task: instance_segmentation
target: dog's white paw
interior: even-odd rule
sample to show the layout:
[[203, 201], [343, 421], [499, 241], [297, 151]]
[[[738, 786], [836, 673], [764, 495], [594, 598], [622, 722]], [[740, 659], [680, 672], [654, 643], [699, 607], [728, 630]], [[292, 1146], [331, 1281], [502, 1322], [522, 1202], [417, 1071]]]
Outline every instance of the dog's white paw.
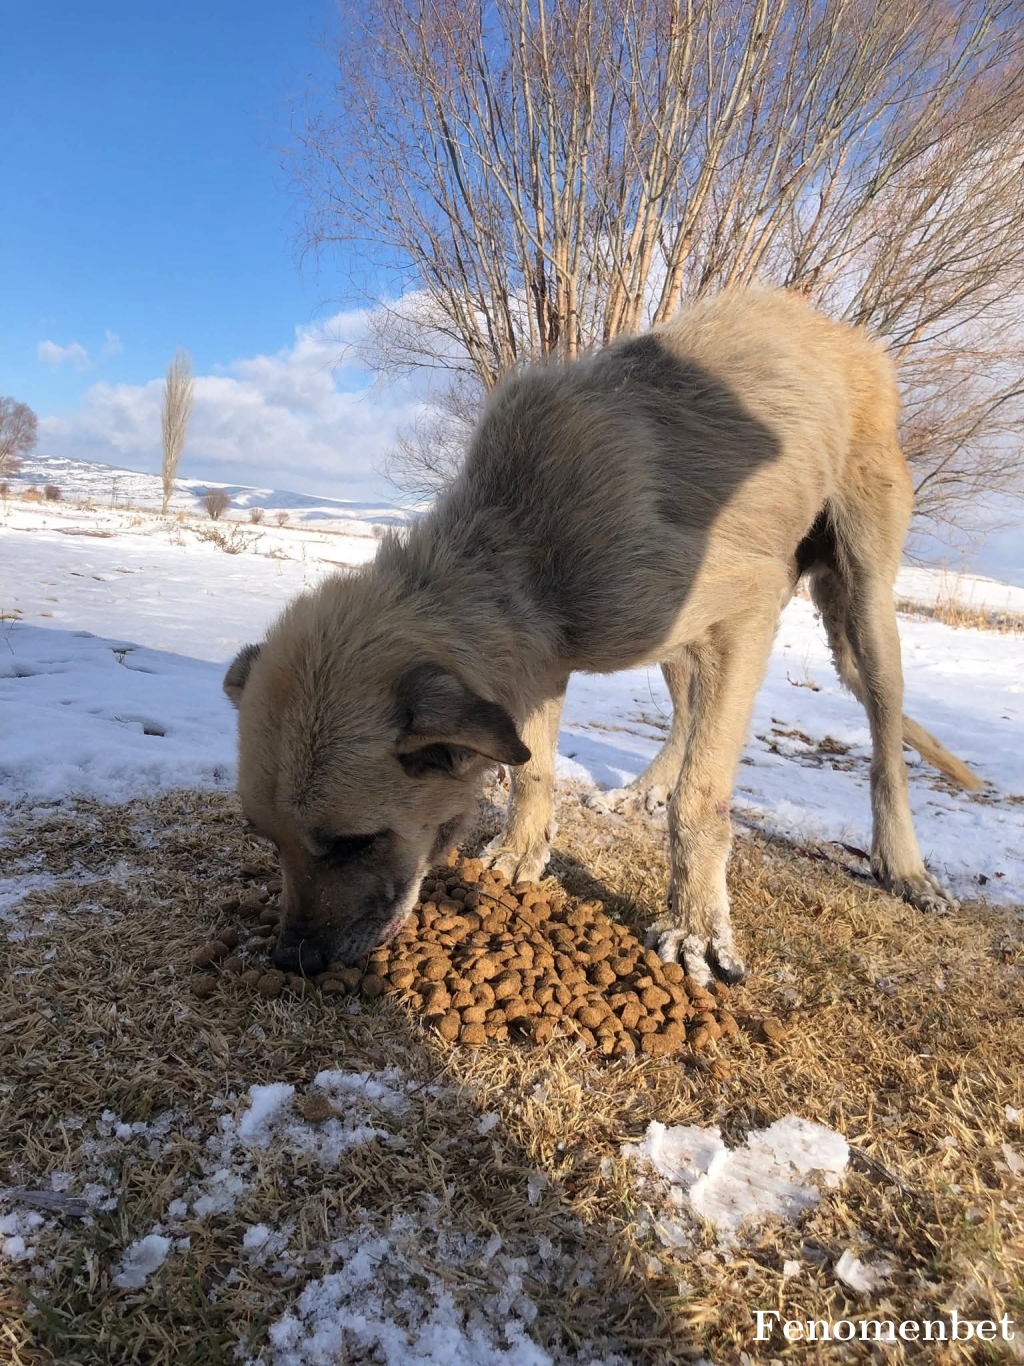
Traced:
[[930, 872], [923, 871], [902, 877], [876, 873], [883, 886], [894, 896], [901, 898], [916, 908], [927, 913], [942, 915], [959, 910], [959, 903]]
[[666, 816], [670, 793], [669, 789], [659, 785], [644, 788], [631, 786], [589, 794], [585, 804], [594, 809], [613, 814], [627, 816], [645, 815], [657, 818]]
[[548, 864], [551, 852], [551, 843], [546, 840], [537, 841], [522, 849], [504, 843], [503, 838], [500, 834], [486, 846], [481, 855], [484, 864], [504, 874], [511, 883], [539, 880]]
[[712, 935], [709, 939], [693, 933], [664, 917], [652, 925], [647, 936], [647, 946], [653, 948], [665, 962], [678, 962], [688, 976], [708, 990], [716, 979], [728, 985], [735, 985], [747, 976], [746, 965], [735, 949], [731, 936]]

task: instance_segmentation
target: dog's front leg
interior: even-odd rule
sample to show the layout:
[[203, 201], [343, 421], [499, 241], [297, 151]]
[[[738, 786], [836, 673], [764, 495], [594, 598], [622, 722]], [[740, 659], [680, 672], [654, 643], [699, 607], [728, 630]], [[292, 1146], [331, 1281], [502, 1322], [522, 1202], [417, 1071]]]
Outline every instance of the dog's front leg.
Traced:
[[725, 871], [731, 843], [730, 800], [735, 771], [746, 736], [754, 701], [766, 668], [778, 614], [773, 605], [769, 608], [714, 627], [706, 639], [692, 648], [692, 716], [689, 743], [668, 811], [671, 869], [668, 912], [651, 926], [648, 941], [666, 961], [680, 961], [688, 975], [707, 987], [715, 977], [732, 984], [746, 976], [745, 964], [735, 948]]
[[537, 708], [523, 724], [522, 739], [532, 753], [529, 762], [511, 770], [511, 789], [504, 830], [486, 848], [483, 855], [485, 862], [506, 874], [512, 882], [538, 879], [547, 865], [555, 832], [553, 813], [555, 760], [559, 720], [565, 696], [564, 687], [560, 693]]

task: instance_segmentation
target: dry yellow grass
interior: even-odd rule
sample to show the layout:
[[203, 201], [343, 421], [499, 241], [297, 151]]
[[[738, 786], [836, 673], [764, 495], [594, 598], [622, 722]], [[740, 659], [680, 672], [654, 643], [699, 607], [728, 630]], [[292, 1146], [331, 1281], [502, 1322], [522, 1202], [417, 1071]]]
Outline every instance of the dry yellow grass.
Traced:
[[[189, 963], [243, 862], [269, 858], [249, 840], [231, 797], [186, 793], [112, 809], [88, 804], [8, 825], [7, 864], [53, 875], [52, 887], [31, 893], [19, 912], [28, 934], [0, 942], [0, 1186], [43, 1189], [51, 1172], [69, 1172], [74, 1194], [101, 1169], [117, 1205], [87, 1223], [69, 1216], [43, 1234], [37, 1259], [53, 1266], [36, 1282], [22, 1263], [0, 1269], [0, 1363], [228, 1363], [265, 1347], [267, 1326], [293, 1303], [301, 1283], [330, 1269], [329, 1242], [400, 1211], [446, 1231], [501, 1235], [505, 1252], [533, 1259], [544, 1238], [583, 1273], [527, 1285], [539, 1312], [530, 1335], [558, 1357], [589, 1341], [599, 1356], [612, 1344], [629, 1363], [800, 1361], [876, 1359], [867, 1345], [832, 1348], [752, 1340], [754, 1309], [779, 1309], [791, 1318], [935, 1318], [954, 1305], [963, 1315], [1024, 1320], [1023, 1181], [1008, 1168], [1002, 1144], [1023, 1145], [1005, 1107], [1024, 1112], [1024, 1025], [1020, 923], [1014, 915], [976, 906], [930, 921], [857, 879], [826, 850], [810, 857], [754, 837], [739, 840], [731, 878], [737, 926], [755, 971], [734, 997], [750, 1018], [779, 1015], [789, 1031], [783, 1044], [764, 1045], [752, 1029], [712, 1061], [605, 1063], [563, 1046], [532, 1050], [502, 1044], [466, 1053], [423, 1036], [417, 1022], [388, 1000], [355, 1014], [313, 998], [265, 1001], [230, 986], [202, 1003], [189, 994]], [[191, 1243], [138, 1292], [113, 1288], [110, 1274], [127, 1244], [167, 1218], [167, 1205], [197, 1174], [218, 1101], [238, 1114], [250, 1084], [286, 1080], [303, 1096], [322, 1067], [368, 1071], [393, 1065], [423, 1085], [398, 1133], [404, 1145], [365, 1144], [325, 1173], [293, 1153], [256, 1151], [248, 1183], [232, 1212], [185, 1220]], [[661, 1247], [652, 1228], [660, 1197], [619, 1154], [650, 1122], [716, 1124], [732, 1140], [791, 1111], [841, 1130], [856, 1152], [848, 1179], [796, 1225], [764, 1226], [729, 1251], [705, 1228], [688, 1252]], [[555, 871], [575, 893], [602, 895], [612, 912], [640, 929], [662, 897], [666, 873], [660, 831], [586, 810], [564, 791]], [[290, 1221], [301, 1262], [297, 1283], [239, 1256], [245, 1227]], [[85, 1141], [105, 1109], [127, 1122], [178, 1113], [161, 1147], [128, 1146], [98, 1155]], [[861, 1304], [831, 1272], [845, 1247], [893, 1262], [893, 1280], [880, 1300]], [[495, 1293], [505, 1272], [495, 1263], [449, 1276], [457, 1304], [470, 1306]], [[890, 1348], [885, 1360], [1001, 1361], [1004, 1347]], [[500, 1116], [494, 1129], [477, 1131], [481, 1111]], [[800, 1262], [800, 1276], [783, 1279], [785, 1260]], [[426, 1231], [421, 1255], [436, 1256]]]

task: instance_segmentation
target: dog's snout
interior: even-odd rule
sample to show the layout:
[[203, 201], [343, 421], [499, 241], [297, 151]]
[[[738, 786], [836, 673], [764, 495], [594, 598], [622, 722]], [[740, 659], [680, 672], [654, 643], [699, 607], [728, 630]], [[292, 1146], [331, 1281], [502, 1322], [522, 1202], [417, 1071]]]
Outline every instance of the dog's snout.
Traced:
[[275, 964], [281, 970], [292, 973], [299, 973], [306, 976], [316, 976], [325, 970], [329, 961], [329, 949], [319, 939], [302, 927], [286, 927], [281, 932], [273, 956]]

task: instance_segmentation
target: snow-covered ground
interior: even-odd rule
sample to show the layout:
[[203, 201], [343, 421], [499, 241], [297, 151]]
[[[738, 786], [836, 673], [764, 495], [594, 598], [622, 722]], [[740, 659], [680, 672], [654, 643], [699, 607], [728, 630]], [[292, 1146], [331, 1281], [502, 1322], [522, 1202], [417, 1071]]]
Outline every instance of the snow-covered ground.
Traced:
[[[77, 792], [113, 801], [174, 786], [232, 784], [235, 719], [219, 688], [224, 666], [241, 644], [260, 636], [286, 601], [324, 575], [372, 558], [381, 528], [410, 515], [395, 509], [314, 504], [319, 520], [281, 527], [154, 515], [160, 485], [152, 475], [122, 474], [136, 507], [110, 506], [103, 496], [111, 470], [63, 462], [60, 485], [97, 506], [27, 502], [12, 496], [0, 510], [0, 800], [46, 803]], [[1024, 635], [948, 627], [921, 617], [901, 621], [907, 689], [906, 710], [977, 770], [988, 786], [980, 795], [954, 792], [911, 755], [913, 811], [926, 860], [961, 893], [1018, 905], [1024, 895]], [[733, 807], [738, 817], [801, 841], [838, 841], [866, 849], [870, 836], [868, 793], [869, 734], [863, 711], [837, 684], [811, 605], [797, 598], [784, 615], [739, 774]], [[605, 788], [622, 786], [642, 770], [663, 738], [672, 712], [659, 671], [643, 669], [606, 677], [576, 676], [571, 684], [559, 740], [560, 774]], [[899, 596], [925, 605], [950, 598], [994, 610], [1024, 613], [1024, 588], [942, 571], [908, 567], [897, 585]], [[234, 496], [239, 506], [255, 492], [244, 489]], [[188, 490], [175, 501], [195, 504]]]

